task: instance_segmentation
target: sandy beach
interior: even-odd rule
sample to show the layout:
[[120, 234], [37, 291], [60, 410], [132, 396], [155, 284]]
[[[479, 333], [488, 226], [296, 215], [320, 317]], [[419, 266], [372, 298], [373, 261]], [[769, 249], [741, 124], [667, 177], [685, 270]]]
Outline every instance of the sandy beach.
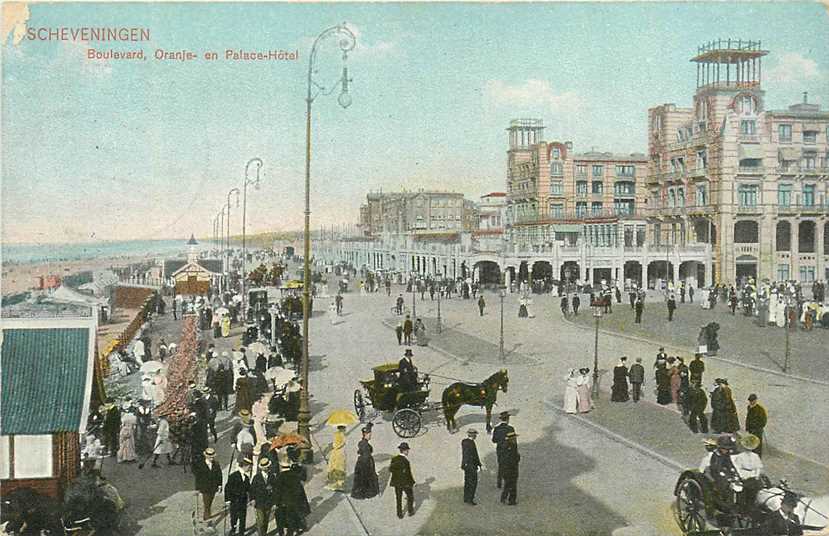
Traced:
[[131, 264], [155, 261], [156, 256], [131, 256], [129, 257], [113, 257], [92, 259], [12, 264], [2, 266], [2, 279], [0, 279], [0, 287], [3, 296], [19, 293], [32, 288], [35, 284], [35, 277], [40, 276], [57, 275], [63, 277], [80, 272], [92, 270], [92, 271], [118, 267], [125, 267]]

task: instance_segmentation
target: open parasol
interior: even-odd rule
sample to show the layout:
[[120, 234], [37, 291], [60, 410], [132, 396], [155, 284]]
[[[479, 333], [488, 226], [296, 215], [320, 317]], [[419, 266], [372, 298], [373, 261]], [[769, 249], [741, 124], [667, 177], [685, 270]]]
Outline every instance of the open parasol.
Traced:
[[307, 444], [306, 440], [301, 436], [297, 434], [293, 433], [279, 435], [271, 440], [271, 448], [281, 448], [288, 445], [303, 445]]
[[165, 366], [162, 363], [158, 361], [151, 360], [143, 363], [140, 368], [141, 372], [149, 375], [154, 374]]
[[229, 310], [227, 308], [223, 307], [219, 307], [213, 312], [214, 316], [220, 316], [227, 315], [229, 314]]
[[330, 426], [345, 426], [358, 423], [359, 419], [351, 412], [347, 410], [336, 410], [331, 413], [325, 423]]
[[268, 354], [268, 349], [261, 341], [256, 341], [248, 346], [248, 350], [250, 350], [254, 356], [261, 354]]
[[282, 367], [272, 367], [264, 373], [266, 379], [271, 380], [277, 385], [281, 386], [287, 383], [294, 378], [295, 374], [293, 371], [286, 369]]

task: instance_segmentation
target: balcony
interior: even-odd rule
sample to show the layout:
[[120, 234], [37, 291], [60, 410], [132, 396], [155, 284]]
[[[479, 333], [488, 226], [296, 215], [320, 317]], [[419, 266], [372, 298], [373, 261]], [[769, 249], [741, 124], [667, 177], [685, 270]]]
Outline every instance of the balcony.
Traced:
[[707, 173], [707, 169], [705, 168], [695, 168], [694, 169], [690, 169], [687, 173], [688, 177], [693, 178], [705, 178]]
[[754, 205], [738, 205], [736, 208], [736, 212], [739, 214], [758, 214], [762, 213], [762, 205], [758, 204]]
[[539, 224], [570, 221], [584, 221], [614, 219], [643, 218], [644, 214], [637, 214], [635, 210], [630, 212], [611, 208], [605, 208], [595, 211], [588, 209], [582, 210], [564, 210], [552, 212], [548, 211], [544, 211], [539, 215], [528, 215], [520, 219], [516, 219], [516, 223], [525, 224], [530, 224], [535, 223]]
[[759, 254], [760, 248], [759, 244], [755, 243], [734, 243], [734, 254], [738, 256], [743, 255], [749, 255], [757, 257]]
[[760, 143], [760, 134], [753, 134], [741, 133], [737, 136], [739, 141], [745, 143]]
[[738, 173], [744, 175], [765, 175], [765, 168], [761, 166], [750, 166], [752, 167], [744, 166], [739, 166]]

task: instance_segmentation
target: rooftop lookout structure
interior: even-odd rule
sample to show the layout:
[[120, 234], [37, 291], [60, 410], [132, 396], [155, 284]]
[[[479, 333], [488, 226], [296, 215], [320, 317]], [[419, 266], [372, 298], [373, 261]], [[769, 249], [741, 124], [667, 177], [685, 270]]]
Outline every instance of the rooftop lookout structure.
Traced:
[[759, 88], [762, 73], [761, 64], [761, 58], [770, 52], [761, 48], [761, 42], [749, 40], [718, 39], [698, 47], [697, 55], [689, 61], [697, 63], [697, 89], [705, 88], [720, 89], [738, 89]]

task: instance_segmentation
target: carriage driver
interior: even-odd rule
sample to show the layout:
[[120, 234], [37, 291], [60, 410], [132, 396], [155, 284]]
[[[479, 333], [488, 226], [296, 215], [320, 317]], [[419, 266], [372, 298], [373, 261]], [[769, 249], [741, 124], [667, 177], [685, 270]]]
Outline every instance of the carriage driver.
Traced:
[[[722, 498], [728, 497], [732, 489], [732, 483], [736, 482], [739, 483], [739, 476], [733, 463], [731, 455], [736, 450], [736, 443], [733, 436], [729, 434], [724, 434], [717, 438], [717, 449], [712, 453], [710, 461], [710, 472], [713, 478], [718, 495]], [[742, 491], [740, 488], [733, 491]]]
[[412, 361], [413, 354], [411, 349], [407, 348], [404, 353], [404, 357], [400, 359], [398, 366], [398, 379], [400, 390], [403, 392], [414, 391], [417, 387], [417, 370]]

